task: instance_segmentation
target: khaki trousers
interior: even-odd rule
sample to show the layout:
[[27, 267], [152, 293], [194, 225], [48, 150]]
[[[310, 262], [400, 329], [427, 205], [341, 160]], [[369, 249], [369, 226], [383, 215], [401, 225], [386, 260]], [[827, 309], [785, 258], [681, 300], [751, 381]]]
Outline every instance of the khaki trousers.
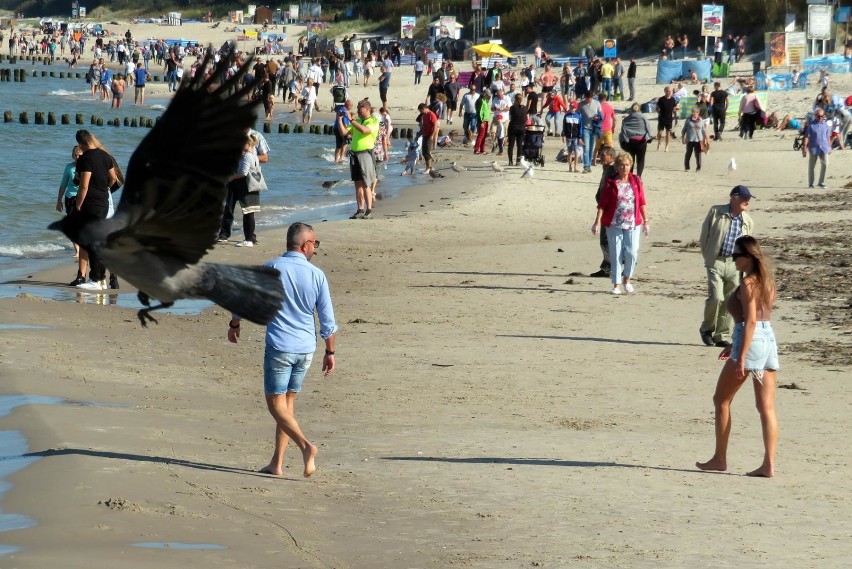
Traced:
[[727, 297], [740, 285], [740, 274], [737, 270], [732, 257], [726, 257], [718, 256], [712, 266], [707, 267], [708, 296], [705, 302], [704, 315], [701, 331], [711, 331], [713, 340], [717, 342], [723, 340], [730, 341], [733, 327], [733, 320], [725, 307]]

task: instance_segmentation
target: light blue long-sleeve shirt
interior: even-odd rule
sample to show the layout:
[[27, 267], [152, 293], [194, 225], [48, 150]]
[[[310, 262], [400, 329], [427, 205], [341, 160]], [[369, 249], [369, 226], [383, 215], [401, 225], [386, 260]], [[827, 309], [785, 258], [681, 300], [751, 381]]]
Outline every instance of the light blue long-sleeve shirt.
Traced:
[[284, 302], [273, 320], [267, 327], [266, 344], [280, 351], [303, 354], [315, 352], [317, 343], [314, 309], [319, 317], [321, 338], [328, 339], [337, 331], [328, 283], [324, 274], [321, 270], [310, 263], [301, 252], [289, 251], [282, 256], [265, 264], [279, 270], [284, 291]]

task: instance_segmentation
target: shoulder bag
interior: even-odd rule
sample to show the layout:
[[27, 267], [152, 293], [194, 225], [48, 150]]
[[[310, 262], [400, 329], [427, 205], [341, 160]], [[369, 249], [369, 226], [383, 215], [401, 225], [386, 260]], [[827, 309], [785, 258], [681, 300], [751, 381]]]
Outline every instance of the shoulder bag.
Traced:
[[248, 192], [260, 192], [268, 190], [268, 188], [259, 165], [255, 165], [250, 168], [246, 177], [247, 185]]

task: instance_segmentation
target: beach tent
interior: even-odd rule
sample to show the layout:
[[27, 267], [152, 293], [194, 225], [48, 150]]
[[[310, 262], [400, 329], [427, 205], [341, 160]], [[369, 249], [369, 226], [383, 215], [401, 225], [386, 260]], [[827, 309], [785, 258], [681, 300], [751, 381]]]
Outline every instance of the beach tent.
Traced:
[[668, 84], [683, 79], [688, 79], [690, 75], [690, 70], [695, 71], [699, 80], [711, 80], [712, 59], [704, 59], [702, 60], [660, 60], [657, 67], [656, 84]]

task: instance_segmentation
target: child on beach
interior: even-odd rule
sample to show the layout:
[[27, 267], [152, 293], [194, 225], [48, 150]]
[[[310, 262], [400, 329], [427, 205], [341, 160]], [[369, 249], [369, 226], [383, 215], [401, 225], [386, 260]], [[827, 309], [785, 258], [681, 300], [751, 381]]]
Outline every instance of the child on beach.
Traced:
[[401, 176], [405, 176], [409, 174], [414, 175], [415, 171], [415, 166], [420, 154], [420, 147], [418, 141], [410, 137], [409, 136], [406, 148], [405, 166]]
[[563, 118], [562, 141], [565, 145], [565, 150], [567, 155], [569, 167], [569, 172], [579, 172], [578, 162], [578, 158], [582, 144], [581, 140], [582, 132], [582, 116], [577, 112], [578, 107], [576, 103], [572, 103], [569, 107]]

